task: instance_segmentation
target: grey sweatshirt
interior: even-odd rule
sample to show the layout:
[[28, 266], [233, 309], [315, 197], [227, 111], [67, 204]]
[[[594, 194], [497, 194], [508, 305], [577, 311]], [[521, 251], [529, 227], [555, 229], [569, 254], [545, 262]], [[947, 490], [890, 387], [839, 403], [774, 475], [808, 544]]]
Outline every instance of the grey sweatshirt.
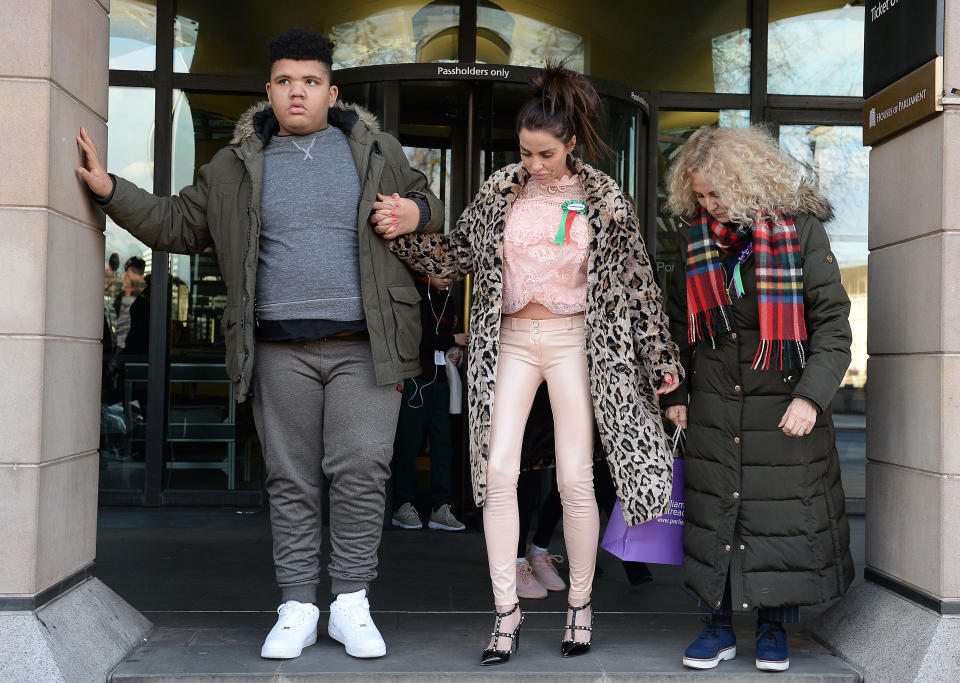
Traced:
[[357, 214], [361, 188], [357, 169], [345, 136], [337, 127], [330, 127], [306, 136], [273, 136], [264, 151], [264, 177], [261, 205], [262, 217], [256, 290], [256, 312], [259, 321], [323, 320], [328, 321], [362, 321], [364, 317], [358, 255]]

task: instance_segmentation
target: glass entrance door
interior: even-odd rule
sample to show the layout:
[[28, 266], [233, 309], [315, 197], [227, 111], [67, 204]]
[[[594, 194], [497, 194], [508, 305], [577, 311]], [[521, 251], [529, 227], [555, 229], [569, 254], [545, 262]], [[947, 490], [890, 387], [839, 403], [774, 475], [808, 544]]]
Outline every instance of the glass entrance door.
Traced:
[[[341, 86], [341, 98], [367, 106], [381, 118], [387, 131], [397, 136], [411, 164], [426, 175], [433, 191], [445, 204], [447, 230], [453, 229], [461, 212], [472, 199], [485, 179], [496, 170], [520, 160], [515, 129], [515, 114], [530, 95], [525, 78], [523, 82], [479, 80], [401, 80], [373, 85], [363, 84]], [[613, 177], [632, 201], [643, 197], [643, 165], [641, 161], [647, 121], [646, 111], [636, 102], [607, 94], [603, 97], [603, 115], [600, 132], [612, 153], [592, 163]], [[466, 470], [469, 459], [466, 441], [467, 417], [454, 418], [454, 496], [461, 511], [468, 516], [472, 506], [470, 485]], [[463, 321], [470, 305], [470, 279], [454, 287], [458, 319]]]
[[[130, 340], [141, 340], [105, 354], [105, 369], [112, 380], [103, 402], [101, 501], [109, 503], [212, 504], [251, 505], [264, 500], [262, 457], [248, 402], [237, 406], [224, 367], [222, 317], [226, 294], [214, 248], [195, 256], [172, 255], [160, 262], [167, 264], [167, 300], [154, 303], [167, 311], [167, 362], [162, 373], [151, 373], [146, 346], [152, 337], [145, 328]], [[516, 111], [529, 95], [526, 84], [534, 69], [489, 66], [488, 73], [505, 74], [491, 79], [440, 79], [430, 65], [396, 65], [351, 69], [337, 74], [342, 100], [363, 106], [378, 118], [384, 130], [398, 137], [412, 166], [422, 171], [445, 206], [445, 229], [449, 230], [490, 172], [519, 160], [514, 128]], [[195, 181], [199, 168], [230, 140], [235, 122], [246, 109], [264, 98], [260, 92], [221, 93], [174, 91], [171, 188], [176, 192]], [[614, 153], [595, 163], [636, 200], [644, 196], [643, 151], [647, 118], [641, 97], [615, 84], [599, 82], [605, 112], [600, 131]], [[164, 447], [149, 449], [144, 418], [148, 405], [164, 405]], [[471, 497], [464, 473], [456, 472], [455, 497], [467, 508]], [[470, 285], [468, 280], [455, 291], [460, 321], [464, 320]], [[151, 301], [143, 296], [133, 320], [142, 326]], [[146, 250], [141, 277], [152, 274], [150, 251]], [[462, 444], [465, 427], [455, 425], [455, 444]], [[464, 446], [455, 461], [467, 462]]]

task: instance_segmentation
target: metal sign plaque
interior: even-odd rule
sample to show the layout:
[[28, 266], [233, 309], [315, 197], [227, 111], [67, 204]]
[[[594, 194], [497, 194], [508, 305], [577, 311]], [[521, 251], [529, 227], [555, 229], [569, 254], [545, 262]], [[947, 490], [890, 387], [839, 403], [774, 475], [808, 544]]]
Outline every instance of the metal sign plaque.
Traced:
[[912, 73], [896, 82], [865, 101], [863, 112], [863, 145], [870, 146], [944, 109], [941, 102], [942, 88], [942, 57], [937, 57]]

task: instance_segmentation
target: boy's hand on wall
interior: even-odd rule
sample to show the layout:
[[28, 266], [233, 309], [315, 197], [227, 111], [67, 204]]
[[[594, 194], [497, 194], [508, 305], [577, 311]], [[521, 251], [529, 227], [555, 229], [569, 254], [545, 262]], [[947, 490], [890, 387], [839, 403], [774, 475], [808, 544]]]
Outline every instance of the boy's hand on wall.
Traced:
[[114, 182], [107, 172], [100, 160], [96, 146], [87, 130], [81, 127], [77, 142], [84, 155], [84, 165], [77, 169], [77, 174], [87, 185], [92, 193], [102, 199], [107, 197], [113, 192]]

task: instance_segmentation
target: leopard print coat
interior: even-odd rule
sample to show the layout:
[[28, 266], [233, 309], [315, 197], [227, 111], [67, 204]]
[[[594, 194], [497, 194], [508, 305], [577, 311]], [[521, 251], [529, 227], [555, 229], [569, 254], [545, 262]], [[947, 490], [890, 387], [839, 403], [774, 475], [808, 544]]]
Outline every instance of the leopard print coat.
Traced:
[[[569, 164], [580, 177], [585, 193], [591, 236], [588, 264], [588, 288], [585, 322], [589, 376], [600, 447], [609, 465], [627, 524], [638, 524], [666, 513], [672, 486], [672, 452], [665, 436], [654, 391], [666, 372], [683, 373], [676, 346], [670, 338], [660, 296], [632, 206], [612, 178], [572, 157]], [[410, 234], [391, 242], [392, 251], [414, 269], [433, 276], [459, 278], [474, 272], [468, 368], [468, 402], [472, 483], [475, 502], [480, 507], [485, 501], [486, 473], [499, 344], [503, 282], [503, 240], [506, 213], [530, 176], [519, 162], [492, 173], [449, 234]]]

